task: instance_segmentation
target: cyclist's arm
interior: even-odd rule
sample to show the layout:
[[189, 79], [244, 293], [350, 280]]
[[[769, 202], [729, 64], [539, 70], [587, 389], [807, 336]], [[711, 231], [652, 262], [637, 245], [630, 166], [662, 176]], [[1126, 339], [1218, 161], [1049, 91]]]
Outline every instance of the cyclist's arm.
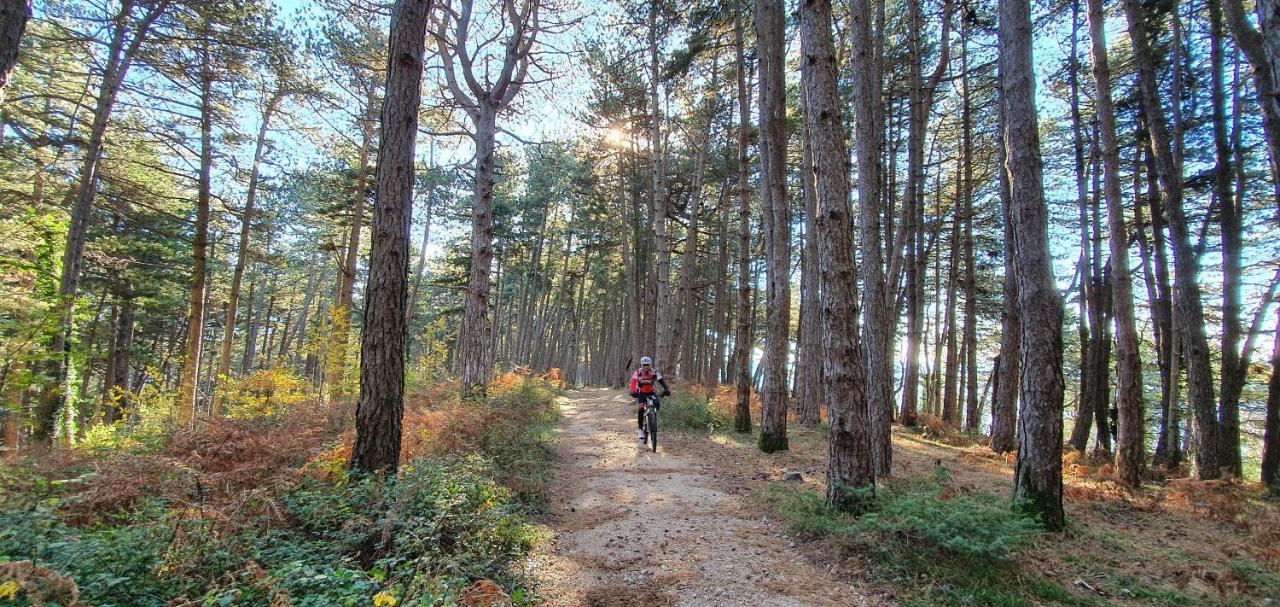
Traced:
[[665, 381], [665, 377], [659, 376], [657, 380], [662, 387], [665, 395], [670, 395], [670, 389]]

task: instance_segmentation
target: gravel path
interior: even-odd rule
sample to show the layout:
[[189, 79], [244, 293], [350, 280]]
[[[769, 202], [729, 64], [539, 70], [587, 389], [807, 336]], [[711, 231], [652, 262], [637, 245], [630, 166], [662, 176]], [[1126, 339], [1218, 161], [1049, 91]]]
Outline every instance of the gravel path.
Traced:
[[531, 563], [541, 581], [542, 595], [552, 607], [603, 607], [640, 605], [707, 606], [746, 605], [765, 607], [859, 605], [876, 603], [802, 556], [779, 522], [769, 518], [744, 494], [747, 486], [765, 483], [750, 471], [763, 469], [752, 459], [766, 457], [751, 449], [702, 436], [661, 433], [657, 454], [643, 448], [635, 437], [634, 411], [626, 394], [608, 390], [586, 390], [573, 393], [563, 406], [557, 446], [558, 462], [557, 482], [549, 497], [549, 511], [542, 521], [552, 536]]

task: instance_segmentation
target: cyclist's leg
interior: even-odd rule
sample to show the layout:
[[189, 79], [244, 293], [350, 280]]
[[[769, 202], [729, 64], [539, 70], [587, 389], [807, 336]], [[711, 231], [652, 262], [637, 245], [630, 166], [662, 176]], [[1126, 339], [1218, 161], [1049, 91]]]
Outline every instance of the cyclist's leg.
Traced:
[[639, 430], [644, 430], [644, 416], [645, 412], [644, 405], [644, 401], [641, 399], [637, 399], [637, 422]]

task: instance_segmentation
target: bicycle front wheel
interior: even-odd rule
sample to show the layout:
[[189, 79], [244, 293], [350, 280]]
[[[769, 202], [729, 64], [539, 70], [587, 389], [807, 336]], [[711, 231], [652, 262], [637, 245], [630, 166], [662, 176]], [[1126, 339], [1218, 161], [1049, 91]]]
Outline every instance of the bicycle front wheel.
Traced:
[[652, 451], [656, 452], [657, 448], [657, 433], [658, 429], [657, 418], [657, 413], [656, 409], [650, 408], [647, 412], [647, 434], [652, 447]]

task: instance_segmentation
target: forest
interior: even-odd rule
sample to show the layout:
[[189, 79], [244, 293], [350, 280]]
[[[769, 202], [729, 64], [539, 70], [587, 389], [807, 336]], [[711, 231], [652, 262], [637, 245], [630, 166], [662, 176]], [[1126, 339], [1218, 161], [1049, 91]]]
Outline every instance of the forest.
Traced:
[[[1280, 108], [1280, 0], [0, 0], [0, 605], [476, 605], [771, 604], [1065, 605], [1253, 605], [1280, 597], [1280, 296]], [[671, 529], [743, 525], [741, 534], [783, 538], [755, 547], [759, 571], [811, 581], [754, 586], [755, 574], [660, 568], [656, 551], [640, 566], [581, 535], [584, 515], [644, 534], [661, 523], [632, 510], [673, 499]], [[636, 403], [621, 391], [648, 356], [672, 387], [661, 408], [665, 446], [632, 453]], [[702, 557], [751, 568], [730, 537]], [[686, 480], [735, 505], [703, 512]], [[637, 496], [609, 493], [673, 471]]]

